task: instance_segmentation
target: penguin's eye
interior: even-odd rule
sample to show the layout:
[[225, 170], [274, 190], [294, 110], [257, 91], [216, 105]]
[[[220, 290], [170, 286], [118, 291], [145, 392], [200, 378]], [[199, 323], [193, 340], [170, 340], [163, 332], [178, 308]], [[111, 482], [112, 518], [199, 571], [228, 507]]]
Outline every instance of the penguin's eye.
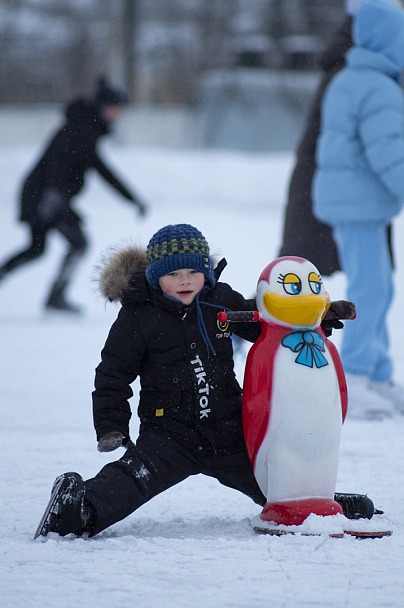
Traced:
[[320, 277], [315, 273], [311, 272], [308, 277], [309, 283], [310, 288], [313, 293], [317, 295], [321, 292], [322, 281]]
[[286, 292], [290, 295], [296, 295], [300, 293], [302, 289], [302, 284], [300, 279], [297, 275], [293, 273], [289, 273], [284, 276], [283, 281], [283, 287]]

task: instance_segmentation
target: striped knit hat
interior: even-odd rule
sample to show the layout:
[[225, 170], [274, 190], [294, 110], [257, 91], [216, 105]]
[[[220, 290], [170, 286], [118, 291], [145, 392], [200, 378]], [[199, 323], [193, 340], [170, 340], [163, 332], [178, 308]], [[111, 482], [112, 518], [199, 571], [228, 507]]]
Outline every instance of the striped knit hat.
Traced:
[[146, 277], [151, 286], [156, 289], [160, 277], [173, 271], [185, 268], [191, 268], [204, 274], [210, 287], [214, 287], [216, 281], [214, 274], [212, 261], [209, 256], [209, 246], [201, 232], [189, 224], [177, 224], [163, 227], [151, 237], [146, 250], [146, 256], [149, 263], [146, 269]]

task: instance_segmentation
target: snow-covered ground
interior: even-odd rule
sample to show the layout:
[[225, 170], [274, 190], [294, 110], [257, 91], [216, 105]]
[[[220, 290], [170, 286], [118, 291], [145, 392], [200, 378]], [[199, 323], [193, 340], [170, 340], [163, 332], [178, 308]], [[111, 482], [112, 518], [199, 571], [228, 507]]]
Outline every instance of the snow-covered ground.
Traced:
[[[71, 299], [86, 306], [86, 315], [79, 319], [46, 317], [42, 311], [42, 302], [64, 247], [56, 236], [51, 238], [46, 256], [9, 277], [0, 286], [1, 363], [0, 488], [1, 527], [0, 564], [1, 605], [7, 608], [112, 608], [189, 608], [268, 608], [340, 608], [403, 607], [404, 590], [404, 498], [403, 417], [381, 422], [347, 421], [344, 427], [337, 490], [367, 493], [384, 512], [383, 522], [395, 532], [390, 538], [360, 541], [351, 538], [255, 536], [248, 521], [260, 511], [248, 498], [199, 475], [167, 491], [126, 519], [91, 540], [54, 538], [31, 540], [44, 508], [54, 479], [61, 471], [79, 471], [85, 478], [93, 476], [106, 462], [122, 455], [120, 451], [107, 455], [98, 453], [92, 424], [91, 393], [95, 366], [117, 308], [99, 300], [92, 279], [99, 255], [110, 246], [130, 240], [146, 244], [153, 231], [168, 223], [189, 222], [199, 227], [209, 240], [213, 252], [229, 261], [222, 279], [246, 295], [253, 294], [260, 271], [277, 255], [287, 183], [292, 163], [291, 155], [251, 155], [113, 147], [112, 143], [105, 151], [111, 162], [151, 205], [151, 214], [140, 222], [134, 210], [94, 176], [77, 206], [85, 217], [92, 245], [71, 289]], [[25, 227], [16, 222], [16, 199], [20, 180], [38, 151], [36, 146], [3, 147], [0, 174], [0, 260], [26, 242]], [[391, 316], [392, 342], [397, 380], [404, 384], [403, 321], [404, 273], [404, 217], [396, 221], [397, 293]], [[344, 296], [345, 279], [341, 274], [324, 281], [333, 300]], [[242, 378], [243, 358], [237, 358], [238, 372]], [[134, 415], [131, 433], [135, 438], [138, 424]], [[341, 335], [334, 331], [337, 346]], [[132, 407], [136, 410], [136, 389]]]

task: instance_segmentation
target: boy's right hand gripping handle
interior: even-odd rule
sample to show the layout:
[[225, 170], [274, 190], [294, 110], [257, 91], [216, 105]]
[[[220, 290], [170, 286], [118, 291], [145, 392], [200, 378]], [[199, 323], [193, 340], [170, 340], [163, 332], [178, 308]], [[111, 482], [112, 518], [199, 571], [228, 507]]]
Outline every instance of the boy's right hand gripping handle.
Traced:
[[231, 322], [257, 322], [261, 319], [258, 311], [222, 311], [217, 314], [218, 321], [223, 323], [228, 321]]

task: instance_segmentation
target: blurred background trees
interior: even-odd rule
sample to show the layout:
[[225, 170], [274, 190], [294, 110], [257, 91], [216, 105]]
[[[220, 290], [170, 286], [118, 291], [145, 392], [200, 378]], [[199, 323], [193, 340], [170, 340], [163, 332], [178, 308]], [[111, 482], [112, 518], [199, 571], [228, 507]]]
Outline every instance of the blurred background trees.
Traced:
[[90, 94], [99, 75], [104, 73], [114, 84], [126, 87], [133, 102], [145, 104], [191, 106], [200, 101], [201, 90], [199, 86], [201, 76], [210, 70], [240, 68], [307, 71], [315, 69], [315, 58], [343, 17], [344, 0], [79, 0], [0, 0], [0, 104], [24, 104], [65, 102], [78, 94]]

